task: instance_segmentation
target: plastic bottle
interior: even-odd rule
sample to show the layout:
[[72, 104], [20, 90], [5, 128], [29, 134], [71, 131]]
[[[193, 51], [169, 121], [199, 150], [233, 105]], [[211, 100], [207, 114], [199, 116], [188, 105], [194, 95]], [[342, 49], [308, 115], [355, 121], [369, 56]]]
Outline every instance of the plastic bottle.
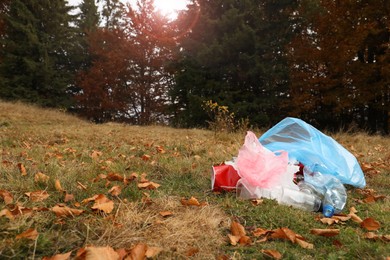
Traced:
[[245, 181], [240, 180], [237, 185], [237, 196], [241, 198], [247, 199], [264, 198], [272, 199], [276, 200], [279, 204], [289, 205], [297, 208], [309, 211], [319, 211], [321, 204], [321, 199], [316, 195], [303, 192], [297, 189], [297, 190], [290, 188], [278, 186], [271, 189], [256, 187], [248, 185]]
[[314, 187], [316, 191], [323, 195], [322, 207], [324, 216], [327, 217], [332, 217], [336, 213], [340, 213], [345, 206], [347, 198], [347, 194], [344, 185], [334, 176], [327, 174], [322, 174], [317, 170], [321, 168], [315, 164], [304, 168], [304, 177], [305, 181]]

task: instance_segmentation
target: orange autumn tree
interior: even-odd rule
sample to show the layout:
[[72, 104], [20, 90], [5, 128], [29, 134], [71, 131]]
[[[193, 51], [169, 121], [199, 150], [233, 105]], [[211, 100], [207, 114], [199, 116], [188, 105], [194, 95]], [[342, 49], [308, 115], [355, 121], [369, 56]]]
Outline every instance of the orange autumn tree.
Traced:
[[139, 0], [136, 6], [123, 6], [121, 22], [112, 27], [107, 26], [90, 35], [90, 51], [93, 57], [92, 67], [88, 70], [80, 73], [78, 82], [81, 90], [77, 97], [79, 110], [82, 115], [96, 122], [117, 121], [143, 125], [165, 120], [168, 97], [167, 93], [171, 80], [171, 76], [165, 69], [166, 63], [172, 59], [173, 49], [176, 45], [173, 39], [169, 37], [170, 27], [169, 23], [155, 12], [150, 0]]
[[289, 53], [290, 67], [292, 112], [317, 126], [332, 128], [337, 130], [344, 125], [353, 123], [372, 132], [378, 132], [389, 133], [388, 127], [390, 108], [390, 85], [389, 18], [390, 4], [387, 0], [369, 1], [347, 1], [319, 0], [317, 1], [301, 1], [300, 8], [295, 14], [300, 19], [296, 26], [298, 35], [289, 46]]

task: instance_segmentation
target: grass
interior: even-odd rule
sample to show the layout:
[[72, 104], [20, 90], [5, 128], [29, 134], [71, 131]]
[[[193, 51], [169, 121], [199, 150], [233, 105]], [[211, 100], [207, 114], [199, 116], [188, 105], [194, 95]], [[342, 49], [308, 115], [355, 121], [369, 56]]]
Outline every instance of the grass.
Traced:
[[[79, 249], [89, 245], [129, 249], [138, 243], [145, 243], [151, 247], [158, 247], [162, 249], [157, 259], [184, 259], [191, 256], [195, 259], [216, 259], [219, 255], [234, 259], [260, 259], [267, 258], [261, 249], [275, 249], [286, 259], [383, 259], [390, 256], [388, 241], [364, 239], [364, 235], [367, 231], [357, 223], [350, 221], [332, 226], [341, 230], [337, 237], [321, 237], [309, 233], [312, 228], [328, 228], [316, 219], [319, 213], [305, 212], [267, 200], [255, 207], [250, 202], [237, 199], [233, 193], [214, 194], [210, 190], [210, 180], [211, 166], [236, 156], [244, 140], [245, 133], [215, 135], [210, 131], [195, 129], [176, 129], [160, 126], [149, 126], [145, 127], [114, 124], [95, 125], [58, 111], [46, 110], [24, 104], [0, 102], [0, 143], [1, 147], [0, 176], [0, 190], [7, 191], [13, 195], [13, 201], [9, 205], [0, 195], [0, 211], [19, 209], [19, 213], [11, 219], [3, 214], [0, 218], [0, 259], [37, 259], [71, 251], [73, 258]], [[371, 203], [360, 203], [364, 196], [356, 189], [349, 186], [347, 207], [355, 206], [361, 219], [372, 217], [381, 224], [375, 235], [389, 235], [389, 210], [390, 139], [379, 136], [370, 136], [363, 133], [340, 133], [332, 136], [357, 156], [360, 163], [371, 166], [366, 175], [367, 187], [388, 198]], [[304, 249], [295, 244], [282, 240], [259, 241], [250, 232], [257, 227], [272, 229], [286, 227], [303, 236], [314, 245], [314, 249]], [[247, 246], [231, 246], [227, 238], [232, 219], [239, 221], [246, 229], [253, 242]], [[94, 202], [85, 203], [81, 201], [102, 193], [115, 204], [110, 213], [90, 209]], [[59, 204], [84, 211], [81, 215], [72, 217], [57, 216], [50, 209]], [[162, 185], [154, 190], [141, 190], [137, 186], [143, 173], [146, 179]], [[31, 201], [24, 193], [45, 189], [50, 196], [42, 201]], [[188, 199], [193, 196], [209, 205], [202, 207], [185, 207], [180, 202], [182, 198]], [[138, 178], [128, 183], [103, 178], [114, 173], [128, 177], [136, 173]], [[38, 237], [31, 239], [15, 237], [30, 228], [37, 230]], [[107, 192], [114, 186], [121, 186], [121, 194], [115, 196]], [[34, 180], [38, 172], [47, 175], [49, 180]], [[64, 193], [73, 195], [75, 200], [65, 201]], [[164, 218], [160, 213], [168, 210], [172, 215]], [[17, 164], [25, 166], [26, 174], [22, 174]], [[60, 182], [63, 192], [56, 187], [56, 180]], [[334, 245], [336, 239], [339, 246]]]

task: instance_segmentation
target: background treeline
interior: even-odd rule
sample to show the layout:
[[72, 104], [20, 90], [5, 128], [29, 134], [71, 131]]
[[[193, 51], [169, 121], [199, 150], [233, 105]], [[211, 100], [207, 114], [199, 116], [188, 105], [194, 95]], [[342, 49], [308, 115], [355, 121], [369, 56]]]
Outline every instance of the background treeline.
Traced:
[[84, 0], [76, 9], [63, 0], [0, 0], [0, 98], [4, 100], [20, 100], [51, 107], [60, 107], [97, 122], [115, 121], [137, 124], [168, 123], [175, 126], [186, 127], [206, 126], [210, 115], [204, 108], [205, 102], [211, 100], [221, 106], [226, 106], [236, 119], [246, 119], [254, 126], [270, 126], [287, 116], [296, 116], [322, 129], [334, 130], [352, 126], [374, 133], [389, 134], [390, 92], [390, 0], [212, 0], [189, 1], [188, 8], [173, 20], [156, 13], [151, 0], [139, 0], [134, 6], [117, 0]]

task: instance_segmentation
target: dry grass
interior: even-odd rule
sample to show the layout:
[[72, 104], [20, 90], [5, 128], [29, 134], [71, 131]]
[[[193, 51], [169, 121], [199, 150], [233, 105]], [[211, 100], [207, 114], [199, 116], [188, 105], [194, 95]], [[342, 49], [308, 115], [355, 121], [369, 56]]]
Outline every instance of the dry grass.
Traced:
[[[222, 133], [216, 136], [213, 132], [197, 129], [175, 129], [159, 126], [144, 127], [113, 124], [95, 125], [59, 111], [43, 109], [25, 104], [0, 102], [0, 142], [1, 148], [0, 175], [0, 190], [9, 191], [13, 196], [13, 204], [7, 206], [0, 196], [0, 211], [12, 208], [17, 204], [28, 209], [49, 209], [60, 203], [85, 211], [80, 216], [59, 218], [51, 211], [35, 210], [30, 214], [21, 214], [12, 221], [4, 216], [0, 217], [0, 258], [38, 258], [71, 251], [73, 257], [79, 248], [89, 245], [128, 249], [140, 242], [163, 248], [158, 259], [185, 259], [191, 253], [195, 259], [213, 259], [220, 254], [226, 254], [235, 259], [252, 259], [265, 258], [260, 249], [276, 249], [286, 257], [303, 259], [314, 258], [381, 258], [386, 250], [386, 243], [367, 241], [361, 238], [362, 232], [358, 225], [351, 224], [340, 227], [343, 231], [339, 238], [345, 246], [335, 251], [331, 240], [319, 238], [309, 234], [309, 228], [324, 228], [314, 220], [313, 213], [300, 211], [268, 201], [257, 207], [245, 201], [238, 201], [233, 194], [216, 195], [209, 192], [211, 166], [236, 156], [244, 140], [245, 133], [228, 134]], [[390, 139], [378, 136], [369, 136], [363, 133], [348, 134], [339, 133], [332, 136], [357, 156], [360, 163], [371, 165], [375, 170], [366, 172], [367, 187], [375, 190], [380, 194], [389, 195], [390, 155]], [[230, 221], [234, 217], [249, 229], [256, 227], [269, 228], [289, 227], [315, 244], [316, 251], [308, 251], [286, 242], [257, 243], [246, 247], [228, 245], [226, 238]], [[363, 197], [356, 190], [349, 188], [348, 206], [356, 206], [362, 217], [373, 217], [382, 224], [378, 234], [389, 234], [389, 199], [371, 204], [362, 204], [357, 201]], [[127, 184], [117, 181], [98, 178], [102, 174], [106, 175], [116, 173], [126, 176], [146, 174], [146, 178], [161, 185], [157, 190], [147, 191], [153, 203], [144, 203], [145, 191], [136, 188], [140, 178]], [[92, 203], [80, 203], [97, 194], [104, 194], [114, 202], [114, 210], [107, 214], [91, 210]], [[206, 207], [185, 207], [179, 202], [182, 197], [190, 199], [191, 195], [209, 203]], [[51, 195], [44, 201], [32, 202], [24, 193], [43, 189]], [[36, 240], [16, 239], [16, 236], [29, 228], [35, 228], [40, 234]], [[55, 180], [60, 182], [63, 189], [74, 196], [74, 200], [64, 202], [64, 192], [56, 190]], [[118, 197], [110, 195], [108, 191], [112, 186], [121, 186], [122, 192]], [[33, 177], [40, 172], [50, 177], [47, 181], [36, 182]], [[22, 164], [26, 169], [26, 176], [21, 174], [17, 164]], [[161, 216], [161, 211], [171, 211], [172, 215], [165, 217]]]

